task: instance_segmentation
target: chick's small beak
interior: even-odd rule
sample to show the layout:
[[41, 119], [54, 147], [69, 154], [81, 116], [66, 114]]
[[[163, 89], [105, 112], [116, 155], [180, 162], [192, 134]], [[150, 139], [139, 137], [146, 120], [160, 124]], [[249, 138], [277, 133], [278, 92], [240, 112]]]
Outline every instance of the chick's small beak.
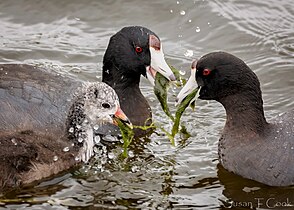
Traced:
[[128, 118], [119, 106], [118, 106], [116, 111], [114, 115], [112, 116], [114, 120], [113, 121], [114, 124], [117, 125], [118, 125], [117, 121], [114, 119], [118, 119], [125, 124], [131, 128], [133, 128], [133, 126], [129, 119]]

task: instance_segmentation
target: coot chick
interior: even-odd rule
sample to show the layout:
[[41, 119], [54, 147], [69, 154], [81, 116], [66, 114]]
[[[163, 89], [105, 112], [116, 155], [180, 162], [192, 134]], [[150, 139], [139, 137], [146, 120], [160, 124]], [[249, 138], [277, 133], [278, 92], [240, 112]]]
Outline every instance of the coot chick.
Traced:
[[104, 83], [100, 82], [91, 83], [87, 82], [81, 82], [28, 65], [5, 64], [0, 66], [0, 166], [1, 170], [0, 179], [0, 192], [12, 187], [16, 187], [34, 182], [58, 173], [88, 161], [92, 157], [94, 144], [93, 135], [93, 130], [105, 123], [112, 123], [114, 117], [122, 118], [127, 124], [128, 120], [119, 107], [119, 100], [115, 92], [111, 87]]
[[264, 115], [262, 95], [258, 78], [252, 70], [240, 59], [230, 54], [223, 52], [214, 52], [204, 56], [197, 62], [193, 62], [192, 68], [196, 69], [196, 81], [188, 86], [184, 87], [178, 96], [178, 100], [182, 101], [189, 92], [198, 85], [200, 86], [199, 98], [205, 100], [215, 100], [221, 103], [225, 108], [227, 117], [224, 129], [219, 142], [218, 150], [220, 163], [229, 171], [247, 178], [272, 186], [288, 186], [294, 184], [294, 110], [287, 113], [281, 114], [272, 121], [267, 123]]
[[[126, 113], [133, 125], [145, 125], [145, 123], [150, 124], [152, 115], [151, 109], [145, 97], [143, 96], [139, 87], [140, 79], [141, 75], [142, 75], [148, 78], [152, 85], [154, 85], [154, 79], [157, 72], [161, 73], [165, 77], [172, 81], [176, 79], [170, 68], [165, 61], [161, 42], [158, 36], [153, 32], [145, 27], [137, 26], [131, 26], [129, 27], [125, 27], [111, 37], [103, 59], [103, 73], [102, 81], [108, 84], [115, 90], [118, 95], [122, 110]], [[141, 130], [134, 130], [137, 137], [145, 134], [145, 132]]]

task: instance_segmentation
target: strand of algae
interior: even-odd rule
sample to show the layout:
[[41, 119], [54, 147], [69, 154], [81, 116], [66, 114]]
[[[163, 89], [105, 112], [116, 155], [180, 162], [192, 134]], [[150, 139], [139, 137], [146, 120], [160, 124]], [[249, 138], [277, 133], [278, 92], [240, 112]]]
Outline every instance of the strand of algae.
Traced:
[[[174, 140], [175, 135], [179, 132], [180, 119], [185, 110], [189, 105], [194, 109], [195, 107], [195, 101], [191, 102], [196, 96], [197, 92], [198, 92], [198, 88], [196, 89], [187, 96], [186, 97], [177, 108], [175, 115], [175, 116], [172, 115], [167, 104], [167, 91], [169, 87], [169, 80], [159, 73], [157, 72], [155, 79], [155, 81], [154, 92], [158, 99], [165, 114], [173, 121], [173, 125], [171, 133], [170, 133], [163, 128], [159, 127], [167, 136], [170, 140], [172, 145], [175, 146], [175, 138]], [[170, 66], [178, 81], [181, 80], [180, 75], [178, 70], [171, 66]], [[183, 84], [183, 79], [182, 82]]]
[[146, 130], [155, 128], [155, 127], [154, 123], [151, 124], [147, 126], [139, 126], [133, 125], [133, 128], [131, 128], [127, 125], [121, 121], [122, 120], [115, 118], [117, 119], [115, 119], [121, 132], [123, 141], [123, 151], [122, 156], [123, 158], [127, 158], [128, 156], [128, 148], [132, 141], [133, 141], [134, 137], [134, 130], [132, 129], [137, 128], [142, 130]]
[[[173, 124], [172, 128], [171, 133], [165, 130], [162, 126], [158, 125], [152, 124], [148, 126], [132, 126], [139, 129], [146, 130], [156, 128], [158, 128], [164, 132], [169, 139], [172, 145], [175, 146], [175, 135], [179, 132], [179, 128], [181, 117], [185, 110], [189, 105], [194, 109], [195, 105], [195, 100], [191, 104], [191, 100], [195, 98], [198, 91], [198, 89], [196, 89], [187, 96], [186, 97], [177, 108], [176, 113], [175, 111], [175, 116], [173, 116], [167, 104], [167, 91], [170, 85], [170, 81], [158, 72], [155, 77], [155, 81], [154, 92], [159, 101], [161, 105], [162, 109], [168, 117], [172, 120]], [[116, 119], [119, 128], [122, 134], [123, 142], [123, 150], [122, 157], [127, 159], [128, 155], [127, 150], [129, 146], [134, 138], [134, 133], [133, 129], [124, 124], [120, 119]], [[181, 80], [184, 81], [180, 77], [179, 71], [172, 66], [170, 67], [179, 82]], [[177, 86], [180, 86], [181, 83], [177, 83]], [[184, 134], [187, 134], [186, 130]]]

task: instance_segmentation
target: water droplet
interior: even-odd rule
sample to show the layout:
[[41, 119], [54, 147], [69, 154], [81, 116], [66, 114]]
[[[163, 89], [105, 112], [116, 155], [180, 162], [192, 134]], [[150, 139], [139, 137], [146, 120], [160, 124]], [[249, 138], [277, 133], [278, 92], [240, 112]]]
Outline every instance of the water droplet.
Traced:
[[79, 129], [81, 128], [81, 125], [76, 125], [76, 128]]
[[95, 144], [99, 144], [101, 139], [100, 136], [95, 136], [94, 139]]
[[107, 162], [107, 158], [106, 157], [102, 157], [101, 160], [101, 164], [103, 164], [103, 165]]
[[17, 145], [16, 139], [14, 138], [12, 138], [11, 141], [14, 145]]
[[134, 158], [134, 154], [133, 151], [128, 151], [128, 156], [132, 158], [133, 156]]
[[124, 140], [122, 139], [118, 140], [121, 142], [119, 143], [124, 143]]
[[184, 10], [181, 10], [180, 13], [183, 17], [186, 13]]
[[78, 140], [79, 143], [81, 143], [85, 140], [81, 137], [79, 137]]
[[4, 68], [0, 68], [1, 71], [5, 69]]
[[102, 149], [105, 153], [107, 151], [107, 147], [106, 146], [102, 146]]
[[292, 149], [293, 151], [294, 147], [291, 147], [291, 151]]
[[210, 26], [210, 22], [206, 23]]
[[131, 171], [134, 173], [138, 171], [138, 166], [132, 166]]
[[189, 19], [188, 22], [191, 23], [192, 21], [193, 20]]
[[99, 126], [98, 125], [94, 125], [93, 129], [96, 130], [100, 129], [99, 128]]
[[101, 155], [102, 153], [102, 152], [98, 147], [94, 147], [93, 150], [95, 154]]
[[103, 137], [103, 140], [110, 142], [116, 142], [117, 141], [116, 137], [109, 135], [107, 135]]
[[108, 158], [110, 159], [114, 159], [115, 157], [114, 153], [108, 153]]
[[176, 4], [179, 4], [181, 2], [177, 1]]
[[180, 70], [179, 73], [180, 75], [184, 76], [186, 73], [186, 71]]
[[54, 163], [55, 162], [58, 160], [58, 156], [54, 156], [53, 159]]
[[180, 38], [184, 37], [180, 34], [180, 35], [177, 36]]
[[72, 126], [71, 129], [70, 127], [68, 131], [71, 133], [75, 132], [74, 131], [74, 128]]
[[197, 33], [200, 32], [200, 27], [196, 27], [196, 31]]
[[80, 157], [76, 156], [75, 159], [75, 161], [80, 161]]
[[68, 152], [69, 151], [69, 147], [64, 147], [63, 150], [64, 152]]
[[193, 55], [193, 50], [186, 50], [186, 53], [185, 51], [184, 56], [188, 57], [192, 57]]
[[173, 10], [171, 8], [170, 13], [173, 13]]

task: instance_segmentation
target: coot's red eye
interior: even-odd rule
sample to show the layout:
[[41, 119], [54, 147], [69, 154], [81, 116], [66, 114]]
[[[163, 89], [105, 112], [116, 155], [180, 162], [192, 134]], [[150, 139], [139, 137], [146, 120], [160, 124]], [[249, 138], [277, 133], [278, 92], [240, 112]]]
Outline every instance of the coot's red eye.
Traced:
[[138, 45], [136, 48], [135, 46], [135, 51], [138, 53], [140, 53], [144, 50], [140, 47]]
[[211, 72], [211, 70], [209, 69], [204, 69], [202, 74], [205, 76], [208, 76]]

